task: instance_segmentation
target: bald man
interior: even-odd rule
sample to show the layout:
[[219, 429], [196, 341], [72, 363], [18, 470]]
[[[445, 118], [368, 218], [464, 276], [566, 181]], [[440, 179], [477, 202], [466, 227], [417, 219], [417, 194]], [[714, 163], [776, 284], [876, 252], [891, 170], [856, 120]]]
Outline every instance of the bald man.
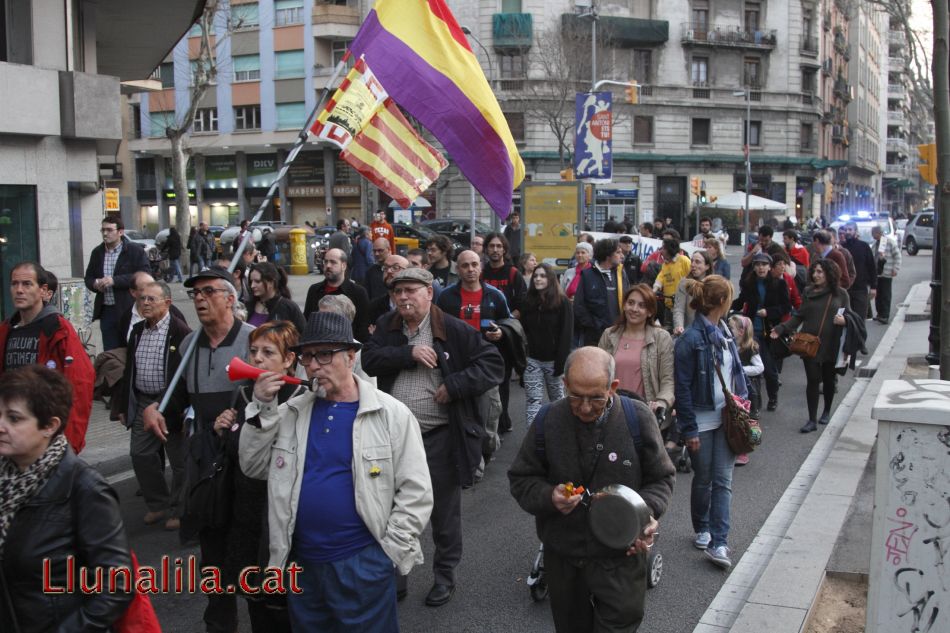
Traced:
[[308, 291], [305, 304], [304, 315], [309, 320], [310, 314], [319, 310], [318, 302], [321, 298], [328, 295], [341, 294], [348, 297], [353, 303], [356, 309], [356, 316], [353, 322], [354, 336], [361, 342], [365, 342], [369, 336], [369, 300], [366, 290], [351, 280], [346, 279], [347, 261], [347, 256], [342, 250], [333, 248], [328, 250], [324, 256], [323, 272], [325, 277], [323, 281], [313, 284]]
[[388, 297], [388, 290], [384, 278], [383, 267], [388, 257], [392, 254], [389, 241], [385, 238], [376, 238], [372, 244], [372, 252], [375, 260], [375, 264], [369, 267], [364, 278], [363, 286], [367, 292], [370, 301], [376, 300], [380, 297]]
[[[388, 255], [382, 265], [382, 282], [385, 288], [388, 288], [393, 278], [397, 273], [410, 267], [410, 263], [408, 259], [399, 255]], [[370, 313], [369, 320], [371, 333], [375, 323], [379, 317], [395, 309], [396, 307], [392, 299], [391, 293], [388, 291], [384, 295], [370, 299]]]

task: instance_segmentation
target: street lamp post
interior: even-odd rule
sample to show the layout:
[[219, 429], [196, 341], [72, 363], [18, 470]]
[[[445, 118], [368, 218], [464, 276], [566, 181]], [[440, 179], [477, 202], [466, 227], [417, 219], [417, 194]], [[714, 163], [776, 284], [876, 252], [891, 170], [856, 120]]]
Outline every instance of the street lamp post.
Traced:
[[[488, 51], [478, 38], [475, 36], [470, 28], [466, 26], [460, 26], [462, 32], [473, 40], [483, 52], [488, 63], [489, 70], [488, 81], [490, 88], [493, 92], [493, 83], [494, 75], [492, 58]], [[476, 233], [476, 191], [474, 185], [470, 182], [470, 204], [471, 208], [470, 227], [470, 246], [474, 244], [474, 240]], [[497, 217], [493, 212], [493, 226], [497, 221]]]
[[751, 184], [751, 162], [750, 153], [751, 129], [751, 107], [750, 90], [747, 88], [741, 91], [734, 91], [732, 96], [744, 96], [746, 103], [745, 136], [744, 152], [745, 154], [745, 204], [743, 222], [743, 234], [741, 240], [741, 246], [745, 246], [750, 230], [750, 223], [749, 200]]

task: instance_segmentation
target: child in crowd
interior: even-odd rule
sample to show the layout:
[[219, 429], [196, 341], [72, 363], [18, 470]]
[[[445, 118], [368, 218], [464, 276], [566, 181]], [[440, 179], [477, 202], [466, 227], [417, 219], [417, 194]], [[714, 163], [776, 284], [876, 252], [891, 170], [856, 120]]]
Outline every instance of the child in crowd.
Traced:
[[[729, 318], [728, 323], [731, 331], [735, 339], [743, 369], [746, 376], [751, 405], [750, 416], [754, 419], [759, 419], [759, 412], [761, 405], [761, 376], [764, 371], [764, 365], [759, 353], [759, 346], [755, 339], [751, 320], [745, 316], [737, 314]], [[750, 461], [747, 454], [737, 455], [736, 466], [744, 466]]]

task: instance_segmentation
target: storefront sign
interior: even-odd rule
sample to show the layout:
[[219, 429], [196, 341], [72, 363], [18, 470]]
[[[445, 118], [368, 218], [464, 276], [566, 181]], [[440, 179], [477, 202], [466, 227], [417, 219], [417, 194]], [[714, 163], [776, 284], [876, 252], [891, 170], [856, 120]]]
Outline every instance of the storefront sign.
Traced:
[[[286, 193], [290, 197], [324, 197], [327, 189], [323, 186], [289, 186]], [[348, 197], [359, 196], [361, 192], [360, 185], [356, 184], [347, 184], [343, 185], [335, 185], [332, 189], [332, 195], [335, 197]]]
[[118, 188], [104, 188], [104, 206], [106, 212], [116, 212], [120, 211], [120, 197]]

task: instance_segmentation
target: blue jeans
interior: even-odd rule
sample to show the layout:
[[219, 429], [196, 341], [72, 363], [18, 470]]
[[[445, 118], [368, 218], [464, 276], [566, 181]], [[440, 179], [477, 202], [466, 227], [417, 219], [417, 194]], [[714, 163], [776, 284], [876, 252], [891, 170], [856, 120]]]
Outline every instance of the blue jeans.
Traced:
[[303, 568], [297, 578], [302, 593], [288, 593], [288, 607], [292, 630], [328, 633], [398, 633], [395, 578], [391, 561], [378, 544], [374, 543], [348, 558], [328, 563], [312, 563], [298, 561]]
[[169, 282], [173, 277], [177, 276], [177, 282], [183, 282], [182, 273], [180, 262], [180, 259], [172, 259], [169, 261], [170, 267], [169, 272], [167, 273]]
[[699, 433], [700, 449], [690, 453], [693, 470], [691, 489], [691, 515], [694, 532], [710, 532], [712, 538], [710, 547], [727, 545], [729, 528], [732, 491], [731, 486], [736, 455], [729, 449], [724, 429], [722, 426], [716, 429]]
[[546, 391], [549, 401], [553, 402], [564, 397], [564, 393], [562, 380], [554, 375], [554, 361], [540, 361], [528, 356], [526, 368], [523, 374], [526, 405], [526, 423], [530, 426], [541, 406], [544, 392]]

